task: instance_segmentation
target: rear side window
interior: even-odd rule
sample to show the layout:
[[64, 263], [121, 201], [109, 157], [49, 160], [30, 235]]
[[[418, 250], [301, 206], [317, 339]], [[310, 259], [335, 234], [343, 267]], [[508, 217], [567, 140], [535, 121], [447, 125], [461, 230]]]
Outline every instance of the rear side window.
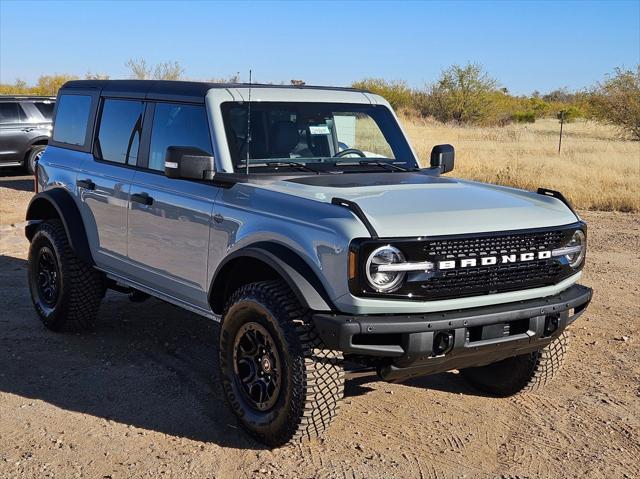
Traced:
[[104, 101], [99, 126], [98, 134], [96, 138], [94, 153], [97, 158], [107, 161], [123, 164], [135, 165], [137, 161], [141, 132], [143, 112], [143, 103], [139, 101], [108, 99]]
[[212, 155], [212, 149], [206, 113], [204, 107], [195, 105], [168, 104], [158, 103], [155, 108], [152, 132], [148, 168], [163, 171], [166, 151], [169, 146], [175, 146], [196, 147]]
[[91, 105], [91, 97], [83, 95], [61, 95], [58, 104], [53, 135], [53, 141], [80, 146], [85, 144], [87, 128]]
[[48, 120], [51, 120], [53, 115], [53, 110], [55, 105], [54, 102], [35, 102], [34, 104], [35, 106], [43, 116], [45, 118]]
[[0, 124], [21, 122], [26, 120], [26, 116], [24, 112], [18, 103], [12, 102], [0, 102]]

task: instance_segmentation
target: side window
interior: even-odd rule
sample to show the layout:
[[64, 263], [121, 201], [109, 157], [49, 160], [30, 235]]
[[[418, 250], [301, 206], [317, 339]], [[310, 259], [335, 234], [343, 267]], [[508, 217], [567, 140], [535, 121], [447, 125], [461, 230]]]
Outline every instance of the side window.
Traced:
[[203, 106], [175, 104], [158, 103], [155, 108], [151, 137], [149, 160], [149, 169], [163, 171], [166, 151], [169, 146], [184, 146], [195, 147], [212, 154], [212, 149], [206, 113]]
[[91, 103], [91, 97], [87, 95], [61, 95], [58, 104], [53, 135], [53, 140], [58, 142], [81, 146], [85, 144], [87, 129], [87, 125], [90, 113]]
[[35, 102], [34, 105], [43, 116], [46, 120], [51, 120], [53, 115], [53, 111], [55, 103], [51, 101], [47, 101], [43, 102]]
[[143, 114], [143, 103], [139, 101], [106, 99], [103, 104], [98, 133], [96, 137], [94, 153], [97, 158], [115, 163], [136, 165], [137, 161]]
[[26, 116], [23, 111], [19, 104], [15, 102], [0, 102], [0, 124], [13, 123], [17, 123], [25, 120]]

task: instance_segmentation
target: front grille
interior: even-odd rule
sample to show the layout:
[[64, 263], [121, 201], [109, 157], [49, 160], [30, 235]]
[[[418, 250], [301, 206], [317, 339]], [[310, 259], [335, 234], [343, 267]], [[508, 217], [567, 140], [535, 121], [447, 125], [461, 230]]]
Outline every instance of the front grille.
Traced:
[[[428, 280], [420, 282], [418, 286], [423, 295], [433, 298], [454, 297], [494, 293], [547, 285], [557, 282], [564, 268], [560, 261], [554, 258], [542, 260], [486, 266], [461, 268], [453, 270], [441, 271]], [[567, 231], [557, 231], [538, 232], [465, 238], [436, 239], [427, 241], [422, 249], [427, 260], [434, 262], [463, 258], [481, 258], [485, 256], [503, 255], [552, 250], [565, 244], [567, 240]]]
[[[415, 240], [387, 241], [401, 250], [408, 261], [429, 261], [437, 264], [441, 261], [457, 261], [455, 268], [437, 270], [429, 274], [421, 273], [409, 273], [402, 287], [392, 293], [377, 293], [363, 282], [351, 283], [353, 292], [363, 296], [379, 296], [421, 300], [441, 299], [488, 294], [539, 287], [558, 283], [575, 272], [562, 257], [555, 257], [510, 263], [481, 266], [480, 259], [487, 256], [517, 255], [551, 250], [566, 245], [577, 227], [583, 227], [582, 223], [564, 227], [515, 232], [427, 238], [419, 241]], [[365, 261], [371, 251], [381, 243], [365, 240], [357, 246], [361, 258]], [[459, 260], [476, 258], [478, 266], [459, 267]]]

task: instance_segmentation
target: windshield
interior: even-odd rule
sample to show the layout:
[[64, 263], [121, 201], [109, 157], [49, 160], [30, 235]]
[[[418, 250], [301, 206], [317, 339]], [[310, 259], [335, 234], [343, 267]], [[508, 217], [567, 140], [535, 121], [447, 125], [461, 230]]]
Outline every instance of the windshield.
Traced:
[[250, 116], [250, 142], [247, 134], [248, 124], [248, 112], [247, 103], [227, 102], [221, 106], [228, 142], [235, 171], [240, 171], [245, 168], [248, 154], [250, 168], [254, 170], [273, 165], [311, 170], [311, 164], [323, 170], [327, 167], [358, 167], [387, 166], [389, 170], [417, 168], [417, 163], [394, 117], [386, 107], [373, 105], [288, 102], [252, 102]]

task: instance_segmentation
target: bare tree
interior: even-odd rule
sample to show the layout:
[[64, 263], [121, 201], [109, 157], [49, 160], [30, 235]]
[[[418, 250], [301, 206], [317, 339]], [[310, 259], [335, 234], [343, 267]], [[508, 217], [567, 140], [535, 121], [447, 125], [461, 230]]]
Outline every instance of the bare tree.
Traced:
[[107, 80], [111, 77], [107, 74], [93, 73], [89, 70], [85, 75], [85, 79], [88, 80]]
[[132, 79], [151, 79], [151, 69], [144, 58], [139, 59], [130, 59], [126, 62], [125, 66], [130, 69], [131, 74]]
[[146, 59], [143, 58], [139, 59], [129, 59], [125, 65], [130, 70], [132, 78], [137, 79], [175, 80], [179, 80], [185, 71], [177, 61], [173, 61], [161, 62], [153, 66], [147, 63]]
[[237, 74], [230, 75], [227, 77], [213, 77], [209, 79], [210, 84], [211, 83], [241, 83], [240, 73], [235, 73]]
[[178, 80], [183, 76], [184, 70], [181, 66], [177, 61], [160, 62], [154, 67], [153, 74], [153, 78], [159, 80]]

